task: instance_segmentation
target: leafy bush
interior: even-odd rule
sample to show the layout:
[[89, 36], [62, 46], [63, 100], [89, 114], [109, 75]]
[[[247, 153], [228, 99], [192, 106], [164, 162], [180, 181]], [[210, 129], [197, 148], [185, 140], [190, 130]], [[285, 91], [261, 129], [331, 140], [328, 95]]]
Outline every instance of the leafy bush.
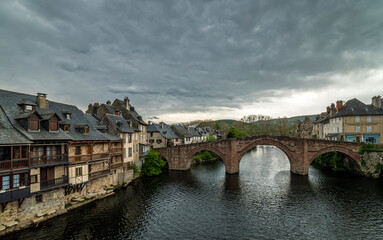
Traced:
[[360, 154], [364, 154], [364, 152], [382, 152], [383, 150], [381, 146], [372, 144], [373, 143], [369, 143], [362, 145], [359, 150], [359, 151]]
[[162, 172], [162, 168], [165, 167], [166, 163], [167, 162], [159, 158], [159, 154], [155, 151], [152, 148], [147, 155], [145, 157], [144, 163], [142, 167], [142, 173], [148, 176], [151, 176], [158, 175]]
[[208, 136], [205, 141], [208, 142], [215, 141], [216, 139], [216, 138], [212, 136]]

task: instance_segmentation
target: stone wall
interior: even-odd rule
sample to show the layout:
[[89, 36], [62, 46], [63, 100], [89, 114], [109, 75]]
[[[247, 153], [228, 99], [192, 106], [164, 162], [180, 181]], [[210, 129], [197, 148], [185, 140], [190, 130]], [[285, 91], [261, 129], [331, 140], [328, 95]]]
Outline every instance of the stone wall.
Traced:
[[53, 214], [57, 212], [65, 209], [64, 200], [64, 189], [59, 189], [48, 192], [39, 194], [37, 195], [42, 195], [43, 199], [41, 203], [36, 203], [36, 195], [26, 198], [20, 207], [18, 207], [18, 201], [9, 202], [6, 207], [4, 212], [0, 212], [0, 225], [9, 226], [13, 224], [24, 224], [27, 222], [31, 222], [44, 216]]
[[364, 175], [368, 177], [377, 178], [381, 178], [381, 174], [383, 163], [383, 152], [365, 152], [362, 157], [360, 161], [361, 165], [361, 170]]

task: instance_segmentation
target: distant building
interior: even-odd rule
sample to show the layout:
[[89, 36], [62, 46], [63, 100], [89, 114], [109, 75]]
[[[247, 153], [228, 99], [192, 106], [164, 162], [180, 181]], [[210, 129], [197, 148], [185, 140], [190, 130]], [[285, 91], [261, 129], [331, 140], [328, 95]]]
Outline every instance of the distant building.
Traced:
[[298, 120], [297, 132], [297, 136], [301, 138], [310, 138], [310, 140], [313, 136], [313, 129], [314, 123], [310, 120], [308, 116], [306, 116], [303, 122], [301, 122]]
[[163, 122], [158, 123], [160, 124], [152, 123], [151, 123], [147, 129], [147, 138], [149, 142], [149, 143], [154, 149], [163, 147], [180, 145], [182, 142], [181, 137], [176, 134], [170, 126]]

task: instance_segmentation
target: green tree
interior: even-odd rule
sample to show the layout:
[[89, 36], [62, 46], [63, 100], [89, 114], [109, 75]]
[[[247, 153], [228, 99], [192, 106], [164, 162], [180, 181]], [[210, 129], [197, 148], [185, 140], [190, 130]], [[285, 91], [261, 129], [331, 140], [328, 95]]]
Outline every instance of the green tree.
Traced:
[[233, 126], [231, 128], [230, 126], [227, 136], [227, 138], [237, 138], [246, 137], [247, 135], [246, 133], [238, 130]]
[[208, 136], [205, 141], [207, 142], [214, 141], [217, 139], [213, 136]]
[[145, 160], [141, 170], [144, 175], [151, 176], [158, 175], [162, 172], [162, 168], [166, 165], [166, 161], [163, 160], [159, 158], [159, 154], [155, 151], [152, 148], [146, 156], [145, 155]]

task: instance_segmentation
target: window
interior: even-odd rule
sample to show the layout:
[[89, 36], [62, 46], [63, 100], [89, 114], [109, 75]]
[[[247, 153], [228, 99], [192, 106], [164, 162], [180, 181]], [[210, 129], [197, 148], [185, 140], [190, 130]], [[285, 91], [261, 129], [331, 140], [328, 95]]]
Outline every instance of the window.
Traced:
[[143, 135], [140, 135], [140, 141], [143, 142]]
[[10, 176], [2, 176], [2, 180], [1, 178], [2, 181], [1, 190], [6, 190], [10, 189]]
[[150, 143], [154, 143], [154, 139], [150, 139], [149, 142]]
[[31, 175], [31, 184], [39, 182], [37, 180], [37, 178], [38, 180], [37, 175]]
[[38, 131], [39, 129], [39, 121], [37, 120], [29, 120], [29, 130], [34, 131]]
[[58, 131], [58, 122], [56, 121], [49, 121], [49, 131]]
[[356, 116], [355, 118], [355, 122], [360, 122], [360, 116]]
[[26, 105], [25, 108], [25, 110], [29, 110], [29, 111], [33, 110], [32, 106], [30, 105]]
[[336, 118], [336, 123], [339, 123], [339, 118]]
[[77, 167], [75, 170], [75, 176], [77, 177], [78, 176], [82, 176], [82, 167]]
[[372, 132], [372, 126], [367, 126], [367, 132]]
[[128, 157], [132, 157], [132, 148], [129, 148], [128, 151]]
[[43, 195], [41, 194], [37, 195], [35, 197], [35, 203], [39, 203], [43, 202]]
[[84, 134], [88, 134], [89, 132], [89, 128], [88, 127], [84, 127]]
[[28, 147], [26, 146], [20, 146], [18, 147], [13, 147], [13, 159], [23, 159], [28, 158]]
[[66, 132], [70, 132], [70, 125], [64, 125], [64, 131]]
[[360, 126], [356, 126], [356, 132], [360, 132]]
[[371, 122], [371, 116], [367, 116], [367, 122]]
[[145, 142], [146, 141], [145, 136], [144, 134], [143, 136], [143, 142]]
[[339, 129], [340, 130], [338, 126], [337, 128], [337, 133], [339, 133]]
[[132, 143], [132, 134], [129, 134], [128, 137], [128, 142], [131, 143]]
[[119, 109], [116, 109], [115, 111], [115, 115], [120, 115], [120, 113]]
[[150, 135], [150, 137], [153, 137], [153, 132], [151, 132]]
[[75, 155], [81, 155], [81, 147], [80, 146], [76, 146], [75, 151]]
[[20, 178], [19, 174], [15, 174], [14, 176], [13, 174], [13, 188], [18, 188], [19, 186]]
[[71, 118], [71, 114], [67, 113], [66, 115], [66, 119], [70, 120]]
[[159, 144], [163, 141], [160, 139], [158, 139], [156, 140], [157, 144]]

